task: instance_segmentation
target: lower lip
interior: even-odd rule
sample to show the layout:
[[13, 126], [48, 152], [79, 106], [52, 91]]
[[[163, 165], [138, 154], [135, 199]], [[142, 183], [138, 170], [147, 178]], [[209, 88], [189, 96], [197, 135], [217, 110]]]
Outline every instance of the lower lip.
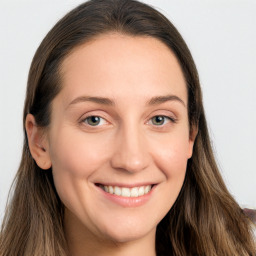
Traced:
[[113, 194], [108, 193], [100, 188], [101, 187], [96, 186], [106, 199], [111, 201], [114, 202], [114, 203], [124, 207], [138, 207], [143, 205], [147, 203], [151, 197], [155, 189], [156, 185], [154, 185], [150, 192], [145, 195], [137, 197], [124, 197]]

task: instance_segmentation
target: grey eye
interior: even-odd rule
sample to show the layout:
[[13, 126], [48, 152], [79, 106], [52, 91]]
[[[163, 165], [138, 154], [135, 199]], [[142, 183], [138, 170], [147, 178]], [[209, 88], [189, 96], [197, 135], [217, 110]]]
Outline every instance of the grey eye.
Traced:
[[97, 116], [90, 116], [88, 117], [84, 120], [88, 125], [95, 126], [99, 125], [101, 121], [101, 117]]
[[160, 126], [158, 125], [163, 125], [166, 121], [167, 117], [163, 116], [155, 116], [150, 120], [152, 120], [152, 124], [155, 125]]

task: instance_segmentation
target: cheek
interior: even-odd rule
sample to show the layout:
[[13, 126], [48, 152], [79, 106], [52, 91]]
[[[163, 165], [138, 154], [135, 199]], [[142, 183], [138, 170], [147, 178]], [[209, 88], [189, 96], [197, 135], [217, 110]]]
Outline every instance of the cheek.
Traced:
[[[90, 187], [88, 186], [91, 177], [94, 173], [96, 171], [103, 166], [106, 161], [106, 154], [102, 145], [103, 141], [101, 140], [96, 140], [88, 136], [81, 132], [72, 132], [72, 130], [66, 129], [58, 129], [58, 131], [52, 137], [50, 147], [50, 155], [52, 163], [52, 168], [55, 187], [62, 201], [68, 208], [72, 208], [73, 205], [82, 205], [79, 201], [83, 196], [80, 191], [89, 192]], [[82, 186], [83, 190], [80, 189]]]
[[160, 147], [155, 147], [152, 151], [153, 158], [155, 163], [158, 167], [164, 173], [167, 178], [184, 177], [186, 170], [187, 163], [188, 157], [188, 153], [190, 149], [189, 139], [186, 134], [182, 134], [175, 136], [171, 136], [162, 141]]
[[60, 131], [56, 135], [52, 141], [53, 141], [50, 153], [52, 162], [52, 166], [55, 173], [59, 172], [63, 175], [67, 174], [70, 176], [84, 178], [89, 176], [92, 172], [100, 167], [104, 162], [106, 158], [106, 152], [104, 152], [104, 140], [96, 139], [92, 136], [86, 136], [84, 133], [80, 132], [75, 133], [71, 132], [67, 130]]
[[157, 204], [156, 208], [160, 209], [159, 212], [159, 220], [161, 220], [172, 207], [176, 200], [181, 190], [185, 177], [187, 166], [187, 161], [188, 159], [187, 154], [189, 146], [189, 141], [188, 137], [185, 132], [182, 136], [166, 136], [165, 140], [159, 141], [159, 147], [155, 147], [151, 151], [155, 164], [157, 168], [165, 177], [164, 182], [159, 185], [158, 190], [163, 195]]
[[166, 178], [166, 185], [167, 183], [166, 191], [170, 196], [170, 200], [171, 204], [173, 204], [177, 197], [180, 191], [183, 184], [186, 172], [187, 164], [187, 159], [186, 155], [183, 150], [186, 149], [179, 144], [177, 145], [171, 145], [175, 147], [169, 147], [168, 150], [166, 149], [165, 153], [158, 157], [158, 168], [162, 171]]

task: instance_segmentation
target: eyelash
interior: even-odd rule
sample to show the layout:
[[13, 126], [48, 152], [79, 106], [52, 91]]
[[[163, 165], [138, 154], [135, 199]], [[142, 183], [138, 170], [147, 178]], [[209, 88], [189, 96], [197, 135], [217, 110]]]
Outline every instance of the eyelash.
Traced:
[[105, 118], [95, 115], [90, 115], [92, 116], [89, 116], [82, 120], [82, 122], [88, 124], [86, 125], [93, 127], [98, 126], [100, 125], [93, 125], [89, 124], [88, 120], [91, 118], [99, 118], [100, 119], [100, 123], [103, 119], [106, 123], [107, 122]]
[[[176, 123], [177, 120], [172, 117], [163, 115], [157, 115], [153, 116], [152, 118], [150, 118], [149, 122], [151, 122], [151, 124], [155, 126], [160, 128], [161, 127], [165, 126], [168, 122], [175, 123]], [[156, 118], [156, 117], [160, 118], [159, 117], [164, 119], [164, 123], [159, 125], [154, 125], [152, 122], [153, 119]]]
[[[161, 115], [156, 115], [152, 117], [151, 117], [147, 123], [152, 123], [150, 124], [156, 127], [160, 128], [164, 126], [170, 121], [171, 123], [175, 123], [178, 121], [174, 118], [169, 116]], [[81, 122], [86, 124], [87, 125], [91, 127], [97, 127], [103, 125], [102, 123], [101, 125], [102, 120], [103, 120], [107, 123], [106, 119], [102, 117], [96, 115], [92, 115], [90, 116], [89, 116], [83, 119]], [[157, 117], [159, 118], [159, 117], [164, 119], [164, 123], [159, 125], [153, 124], [152, 120]], [[100, 123], [99, 123], [95, 125], [91, 125], [89, 122], [90, 117], [91, 118], [97, 118], [95, 119], [99, 118]]]

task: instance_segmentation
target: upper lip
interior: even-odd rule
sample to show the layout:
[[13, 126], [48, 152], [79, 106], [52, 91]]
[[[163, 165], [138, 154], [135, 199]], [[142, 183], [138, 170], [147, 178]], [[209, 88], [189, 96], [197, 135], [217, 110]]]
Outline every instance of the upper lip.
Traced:
[[152, 186], [157, 184], [153, 182], [138, 182], [130, 184], [126, 183], [119, 183], [103, 182], [97, 182], [99, 183], [95, 183], [95, 185], [111, 186], [113, 187], [117, 186], [118, 187], [122, 187], [129, 188], [138, 187], [151, 185]]

